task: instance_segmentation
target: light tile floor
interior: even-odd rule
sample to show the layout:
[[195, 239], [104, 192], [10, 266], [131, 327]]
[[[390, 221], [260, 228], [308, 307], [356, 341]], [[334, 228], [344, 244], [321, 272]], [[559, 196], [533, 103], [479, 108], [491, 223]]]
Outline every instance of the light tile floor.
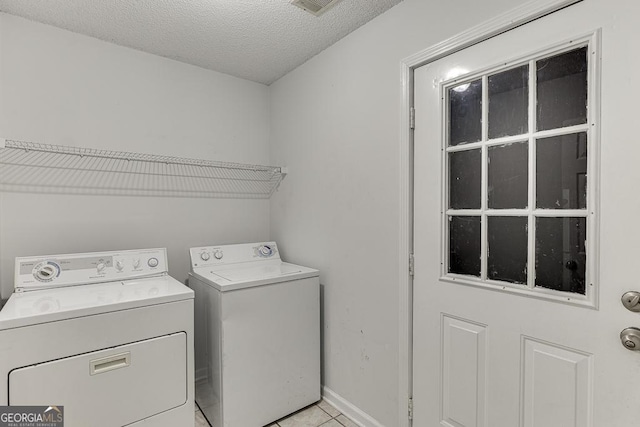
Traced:
[[[266, 427], [360, 427], [355, 423], [342, 414], [335, 408], [325, 401], [321, 400], [315, 404], [311, 405], [272, 424]], [[208, 427], [210, 426], [196, 404], [195, 421], [195, 427]]]

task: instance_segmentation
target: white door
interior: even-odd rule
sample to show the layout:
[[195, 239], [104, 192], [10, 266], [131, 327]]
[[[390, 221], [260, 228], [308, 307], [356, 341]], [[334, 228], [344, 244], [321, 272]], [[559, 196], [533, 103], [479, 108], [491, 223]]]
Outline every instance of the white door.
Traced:
[[627, 427], [640, 426], [640, 352], [623, 347], [620, 332], [627, 327], [640, 327], [640, 313], [628, 310], [620, 303], [623, 292], [640, 289], [637, 277], [640, 199], [637, 186], [640, 181], [640, 144], [637, 134], [640, 57], [638, 53], [640, 4], [634, 1], [584, 1], [415, 70], [414, 232], [413, 382], [414, 426], [495, 427]]

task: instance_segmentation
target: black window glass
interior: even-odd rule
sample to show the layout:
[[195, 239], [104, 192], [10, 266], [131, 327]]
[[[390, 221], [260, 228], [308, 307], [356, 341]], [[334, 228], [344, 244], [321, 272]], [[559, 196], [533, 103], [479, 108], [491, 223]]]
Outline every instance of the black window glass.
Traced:
[[488, 279], [504, 281], [521, 284], [527, 283], [527, 256], [528, 248], [527, 229], [528, 217], [491, 217], [488, 217], [488, 256], [487, 275]]
[[480, 254], [481, 248], [481, 222], [479, 216], [454, 216], [449, 218], [449, 272], [452, 273], [476, 276], [480, 276], [481, 266]]
[[587, 123], [587, 48], [583, 47], [569, 52], [537, 61], [537, 130], [545, 130]]
[[545, 138], [537, 140], [536, 149], [536, 207], [544, 209], [586, 209], [587, 197], [587, 135], [584, 131], [580, 133]]
[[563, 218], [551, 217], [553, 218], [540, 217], [536, 219], [536, 268], [535, 286], [562, 291], [585, 294], [586, 252], [585, 246], [586, 238], [586, 218], [567, 217]]
[[449, 90], [449, 146], [455, 146], [460, 144], [480, 141], [482, 137], [482, 80], [477, 80], [470, 83], [463, 84], [450, 89]]
[[474, 149], [449, 153], [449, 207], [453, 209], [479, 209], [481, 206], [481, 149]]
[[488, 207], [492, 209], [515, 208], [526, 208], [528, 204], [528, 143], [522, 142], [505, 145], [488, 147]]
[[488, 125], [488, 138], [496, 138], [505, 136], [522, 134], [528, 132], [528, 98], [529, 92], [528, 87], [529, 69], [528, 64], [487, 77], [488, 79], [488, 94], [489, 98]]

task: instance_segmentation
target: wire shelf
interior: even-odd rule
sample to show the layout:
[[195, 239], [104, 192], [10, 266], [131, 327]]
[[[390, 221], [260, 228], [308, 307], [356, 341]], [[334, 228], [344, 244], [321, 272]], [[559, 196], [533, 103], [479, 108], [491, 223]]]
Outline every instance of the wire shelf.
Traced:
[[5, 140], [4, 148], [0, 148], [0, 191], [71, 194], [180, 197], [203, 198], [269, 198], [286, 175], [280, 167], [232, 163], [135, 153], [111, 151], [10, 140]]

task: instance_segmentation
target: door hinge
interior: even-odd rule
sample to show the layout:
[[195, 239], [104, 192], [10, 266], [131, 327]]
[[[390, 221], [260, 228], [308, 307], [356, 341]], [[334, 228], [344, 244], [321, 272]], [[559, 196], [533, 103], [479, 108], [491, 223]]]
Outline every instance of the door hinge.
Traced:
[[415, 109], [416, 108], [412, 107], [410, 109], [410, 129], [415, 129]]
[[414, 258], [414, 254], [412, 253], [410, 254], [409, 255], [409, 274], [410, 276], [414, 276], [415, 263]]
[[414, 398], [410, 397], [408, 403], [408, 416], [409, 420], [413, 420], [413, 399]]

